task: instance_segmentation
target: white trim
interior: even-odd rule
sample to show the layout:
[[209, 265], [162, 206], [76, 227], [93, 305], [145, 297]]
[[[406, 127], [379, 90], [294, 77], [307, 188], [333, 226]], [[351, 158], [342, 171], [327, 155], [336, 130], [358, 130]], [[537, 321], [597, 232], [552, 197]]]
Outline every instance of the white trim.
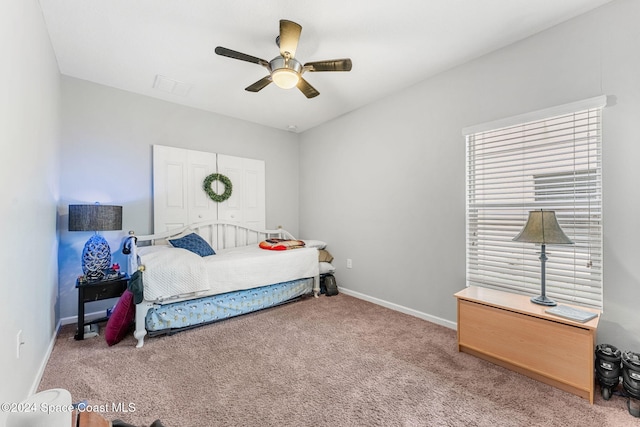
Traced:
[[34, 395], [37, 391], [45, 371], [47, 365], [51, 355], [58, 335], [59, 330], [61, 326], [61, 322], [59, 321], [55, 328], [48, 347], [44, 357], [40, 365], [38, 372], [30, 389], [29, 396]]
[[[90, 319], [93, 318], [97, 319], [105, 317], [105, 315], [106, 309], [104, 309], [99, 311], [90, 313], [85, 313], [85, 322]], [[77, 324], [77, 321], [78, 317], [76, 314], [75, 316], [71, 316], [60, 319], [60, 325]]]
[[586, 99], [522, 114], [479, 124], [466, 127], [462, 129], [462, 135], [465, 136], [486, 131], [500, 129], [511, 126], [563, 115], [594, 108], [604, 108], [607, 104], [607, 95], [601, 95], [596, 97]]
[[77, 323], [77, 315], [75, 316], [73, 316], [62, 318], [59, 321], [62, 326], [74, 323]]
[[393, 303], [373, 297], [341, 287], [339, 287], [339, 291], [344, 294], [376, 304], [406, 314], [449, 328], [457, 331], [457, 323], [435, 316]]

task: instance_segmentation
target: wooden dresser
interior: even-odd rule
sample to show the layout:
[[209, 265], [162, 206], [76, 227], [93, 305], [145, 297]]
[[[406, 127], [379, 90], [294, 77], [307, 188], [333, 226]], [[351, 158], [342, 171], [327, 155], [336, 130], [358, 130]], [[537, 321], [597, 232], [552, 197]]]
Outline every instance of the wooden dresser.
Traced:
[[[455, 294], [457, 301], [457, 324], [458, 350], [476, 356], [589, 400], [592, 404], [594, 399], [594, 352], [599, 316], [585, 323], [576, 322], [545, 313], [548, 307], [531, 303], [530, 297], [478, 287], [469, 287]], [[597, 310], [590, 310], [598, 314]]]

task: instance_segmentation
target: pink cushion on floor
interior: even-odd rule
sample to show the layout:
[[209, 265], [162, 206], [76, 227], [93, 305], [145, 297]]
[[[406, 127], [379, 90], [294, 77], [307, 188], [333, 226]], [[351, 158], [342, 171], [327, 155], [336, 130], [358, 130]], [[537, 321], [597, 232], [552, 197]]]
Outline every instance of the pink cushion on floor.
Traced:
[[133, 301], [133, 294], [127, 288], [118, 301], [107, 323], [105, 331], [105, 339], [108, 345], [111, 346], [121, 341], [131, 328], [135, 315], [135, 305]]

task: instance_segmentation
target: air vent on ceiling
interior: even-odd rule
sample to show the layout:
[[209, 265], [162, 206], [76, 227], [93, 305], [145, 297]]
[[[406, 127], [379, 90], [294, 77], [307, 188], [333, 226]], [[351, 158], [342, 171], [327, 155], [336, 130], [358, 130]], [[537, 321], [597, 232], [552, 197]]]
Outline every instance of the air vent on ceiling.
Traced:
[[183, 82], [179, 81], [160, 75], [156, 75], [155, 82], [154, 80], [153, 88], [169, 93], [176, 95], [183, 96], [187, 96], [189, 92], [193, 85]]

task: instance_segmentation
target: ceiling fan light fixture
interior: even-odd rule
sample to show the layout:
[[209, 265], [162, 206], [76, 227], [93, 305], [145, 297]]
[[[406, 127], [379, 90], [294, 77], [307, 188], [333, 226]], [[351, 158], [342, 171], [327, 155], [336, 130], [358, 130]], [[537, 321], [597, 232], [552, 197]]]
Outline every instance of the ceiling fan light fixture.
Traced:
[[275, 84], [279, 87], [285, 89], [290, 89], [294, 87], [298, 84], [300, 77], [298, 73], [293, 70], [285, 68], [281, 68], [273, 71], [272, 75], [272, 79]]
[[276, 40], [280, 52], [279, 56], [269, 61], [219, 46], [215, 47], [215, 54], [256, 64], [266, 68], [270, 74], [244, 88], [249, 92], [259, 92], [271, 83], [283, 89], [289, 89], [296, 87], [308, 100], [317, 96], [321, 93], [308, 83], [302, 76], [306, 72], [350, 71], [352, 67], [351, 59], [347, 58], [342, 59], [307, 62], [304, 65], [295, 58], [302, 27], [298, 24], [292, 21], [281, 19], [280, 24], [280, 30]]
[[285, 89], [295, 88], [300, 79], [300, 73], [302, 70], [302, 64], [293, 58], [284, 58], [280, 56], [273, 59], [270, 63], [272, 81], [279, 87]]

